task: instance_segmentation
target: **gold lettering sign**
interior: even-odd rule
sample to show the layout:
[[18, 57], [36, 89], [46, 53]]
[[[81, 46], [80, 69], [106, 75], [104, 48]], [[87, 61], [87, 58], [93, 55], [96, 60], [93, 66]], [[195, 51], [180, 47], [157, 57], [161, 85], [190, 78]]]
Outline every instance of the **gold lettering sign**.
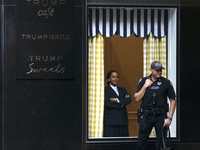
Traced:
[[27, 72], [26, 73], [26, 74], [37, 73], [43, 72], [46, 73], [64, 73], [65, 71], [65, 67], [62, 67], [60, 63], [57, 65], [52, 67], [46, 68], [48, 67], [40, 68], [34, 68], [34, 63], [30, 63], [32, 64], [29, 64], [29, 69], [31, 69]]
[[61, 56], [29, 56], [31, 62], [36, 61], [36, 62], [39, 61], [45, 61], [43, 62], [50, 61], [58, 61], [62, 60], [63, 57]]
[[25, 0], [27, 1], [27, 5], [30, 6], [61, 6], [65, 4], [65, 0]]
[[38, 13], [39, 18], [40, 16], [45, 17], [46, 20], [48, 17], [52, 17], [54, 14], [54, 8], [49, 7], [48, 9], [44, 10], [39, 10]]
[[69, 35], [65, 35], [53, 34], [48, 35], [46, 34], [39, 34], [41, 35], [37, 34], [39, 35], [33, 34], [21, 34], [21, 38], [24, 40], [43, 40], [47, 39], [54, 40], [70, 40], [70, 36]]
[[51, 67], [38, 67], [40, 68], [36, 67], [38, 68], [34, 67], [34, 63], [35, 64], [34, 62], [47, 62], [47, 61], [52, 62], [58, 62], [60, 61], [64, 58], [61, 56], [37, 56], [37, 55], [35, 56], [31, 55], [30, 57], [29, 55], [29, 60], [33, 63], [31, 63], [28, 65], [29, 71], [26, 72], [26, 74], [37, 73], [43, 72], [46, 73], [64, 73], [65, 71], [65, 67], [63, 67], [62, 68], [61, 63], [58, 63], [58, 65], [55, 65]]
[[45, 19], [49, 19], [48, 18], [53, 16], [54, 14], [55, 7], [60, 7], [64, 5], [65, 5], [65, 0], [26, 0], [27, 4], [27, 6], [40, 7], [46, 7], [46, 9], [42, 9], [37, 12], [37, 15], [40, 17], [44, 17]]

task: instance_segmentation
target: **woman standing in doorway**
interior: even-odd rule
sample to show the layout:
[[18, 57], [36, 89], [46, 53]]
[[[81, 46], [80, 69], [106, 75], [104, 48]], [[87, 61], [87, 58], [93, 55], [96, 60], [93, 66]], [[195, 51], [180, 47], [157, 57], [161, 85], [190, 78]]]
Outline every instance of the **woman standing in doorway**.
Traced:
[[119, 80], [119, 74], [117, 71], [113, 70], [112, 70], [108, 72], [107, 77], [107, 82], [108, 86], [105, 87], [105, 100], [104, 119], [104, 137], [126, 137], [129, 135], [128, 130], [128, 118], [127, 114], [126, 105], [130, 104], [132, 99], [125, 88], [123, 87], [118, 87], [117, 84]]

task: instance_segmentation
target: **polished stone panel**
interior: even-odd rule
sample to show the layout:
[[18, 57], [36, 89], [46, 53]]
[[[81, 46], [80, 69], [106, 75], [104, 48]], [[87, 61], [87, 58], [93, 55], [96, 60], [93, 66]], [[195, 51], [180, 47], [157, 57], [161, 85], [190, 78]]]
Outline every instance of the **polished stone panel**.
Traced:
[[[199, 37], [200, 31], [199, 27], [200, 25], [200, 20], [198, 19], [198, 15], [200, 12], [200, 6], [183, 6], [179, 9], [181, 10], [180, 15], [180, 55], [179, 54], [180, 62], [180, 79], [179, 77], [180, 83], [180, 106], [180, 134], [181, 140], [188, 141], [199, 141], [200, 139], [199, 133], [196, 131], [199, 131], [199, 123], [197, 120], [197, 116], [199, 109], [200, 102], [198, 97], [199, 87], [199, 79], [200, 71], [198, 68], [200, 67], [200, 63], [199, 59], [200, 53], [199, 47], [200, 47]], [[185, 123], [185, 120], [189, 120], [189, 121]]]
[[[67, 16], [73, 17], [73, 22], [63, 20], [59, 21], [60, 17], [48, 21], [43, 18], [37, 19], [37, 17], [29, 18], [28, 14], [36, 15], [38, 11], [34, 8], [28, 13], [28, 9], [23, 7], [19, 16], [17, 16], [18, 6], [17, 0], [0, 0], [0, 11], [6, 13], [0, 15], [1, 52], [0, 79], [1, 77], [0, 85], [1, 83], [0, 91], [2, 104], [0, 108], [2, 120], [1, 125], [4, 125], [3, 130], [3, 143], [2, 150], [95, 150], [122, 149], [131, 150], [136, 148], [137, 140], [130, 142], [123, 141], [111, 142], [106, 142], [102, 143], [98, 141], [87, 142], [87, 61], [87, 37], [82, 35], [85, 31], [82, 17], [85, 15], [81, 12], [85, 5], [85, 1], [75, 0], [74, 12]], [[199, 29], [200, 24], [198, 19], [199, 11], [199, 2], [195, 0], [188, 1], [184, 0], [179, 1], [183, 6], [177, 5], [175, 0], [170, 0], [166, 6], [171, 5], [178, 8], [179, 12], [178, 25], [178, 62], [177, 68], [179, 73], [177, 77], [178, 83], [178, 118], [181, 120], [178, 123], [178, 139], [172, 139], [172, 143], [176, 145], [176, 150], [193, 149], [200, 149], [199, 138], [199, 124], [197, 114], [199, 107], [199, 100], [196, 93], [198, 93], [198, 78], [200, 74], [199, 69], [199, 48], [200, 46], [198, 41]], [[44, 43], [40, 41], [36, 42], [25, 42], [20, 39], [21, 31], [27, 31], [35, 25], [35, 29], [29, 30], [40, 33], [49, 31], [57, 33], [64, 30], [63, 26], [68, 24], [73, 23], [74, 36], [72, 44], [74, 63], [73, 67], [74, 71], [73, 79], [59, 79], [59, 76], [56, 80], [50, 79], [18, 79], [17, 71], [18, 65], [18, 51], [22, 52], [28, 48], [32, 51], [39, 50], [41, 51], [51, 49], [51, 52], [45, 53], [50, 55], [57, 50], [53, 45], [55, 45], [64, 51], [66, 46], [64, 42], [58, 41]], [[148, 145], [148, 149], [154, 149], [155, 139], [151, 139]], [[142, 5], [153, 5], [158, 1], [152, 0], [153, 3], [141, 1]], [[55, 29], [55, 23], [63, 24], [60, 29]], [[66, 18], [65, 14], [61, 14], [61, 18]], [[49, 26], [46, 28], [42, 25], [44, 24]], [[25, 11], [27, 14], [23, 14], [23, 8]], [[137, 5], [140, 1], [135, 1]], [[117, 1], [107, 1], [110, 2], [119, 2]], [[159, 3], [164, 3], [167, 1], [163, 1]], [[132, 1], [125, 1], [130, 3]]]
[[18, 79], [74, 79], [74, 32], [73, 23], [66, 23], [62, 24], [58, 23], [50, 23], [46, 24], [42, 23], [31, 24], [23, 23], [19, 23], [17, 26], [17, 69]]
[[183, 5], [194, 5], [195, 6], [200, 5], [200, 1], [198, 0], [180, 0], [180, 4]]
[[17, 0], [1, 0], [3, 4], [8, 5], [15, 5]]
[[37, 1], [33, 0], [26, 1], [22, 0], [18, 0], [17, 3], [17, 61], [17, 69], [18, 79], [74, 79], [74, 28], [74, 19], [72, 14], [74, 14], [74, 0], [65, 1], [67, 0], [58, 0], [54, 1], [48, 0], [44, 1], [40, 0]]
[[[52, 150], [81, 149], [82, 145], [81, 138], [82, 140], [82, 68], [81, 64], [82, 62], [81, 35], [82, 27], [80, 23], [75, 25], [73, 22], [66, 22], [62, 20], [57, 22], [58, 18], [47, 22], [41, 21], [32, 23], [31, 19], [23, 16], [17, 16], [18, 9], [19, 6], [14, 3], [4, 6], [5, 12], [5, 26], [4, 33], [5, 46], [2, 52], [4, 60], [1, 59], [4, 69], [3, 75], [5, 80], [1, 80], [4, 91], [3, 95], [4, 129], [5, 134], [4, 141], [4, 150]], [[24, 67], [18, 63], [18, 58], [24, 61], [24, 57], [20, 58], [18, 54], [26, 55], [28, 51], [34, 52], [35, 51], [43, 55], [44, 51], [47, 56], [55, 54], [60, 51], [71, 51], [74, 60], [75, 64], [70, 64], [74, 69], [73, 79], [63, 79], [58, 77], [54, 80], [46, 78], [42, 79], [38, 78], [34, 79], [17, 79], [17, 67]], [[68, 29], [74, 42], [70, 43], [62, 35], [59, 39], [48, 42], [46, 40], [34, 42], [34, 40], [28, 41], [20, 40], [20, 35], [23, 33], [28, 33], [28, 31], [36, 33], [53, 34], [54, 38], [62, 33], [67, 34], [67, 24], [72, 24], [72, 28]], [[70, 13], [70, 17], [78, 16], [78, 20], [82, 20], [80, 5], [75, 11]], [[31, 11], [34, 16], [36, 11]], [[31, 13], [27, 9], [25, 13]], [[65, 18], [64, 13], [63, 15], [60, 19]], [[64, 54], [70, 56], [71, 54], [67, 53]], [[75, 31], [73, 27], [77, 27]], [[67, 71], [70, 73], [71, 69]]]

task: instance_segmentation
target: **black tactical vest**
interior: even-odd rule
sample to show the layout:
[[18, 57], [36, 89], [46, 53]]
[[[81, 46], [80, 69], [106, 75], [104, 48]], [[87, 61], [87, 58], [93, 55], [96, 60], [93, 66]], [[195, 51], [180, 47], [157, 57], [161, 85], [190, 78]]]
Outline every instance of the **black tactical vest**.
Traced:
[[166, 90], [165, 88], [165, 84], [166, 84], [164, 79], [162, 77], [157, 80], [158, 81], [153, 82], [151, 86], [147, 88], [143, 98], [142, 101], [143, 107], [146, 108], [163, 107], [166, 103], [167, 105], [167, 96], [165, 90]]

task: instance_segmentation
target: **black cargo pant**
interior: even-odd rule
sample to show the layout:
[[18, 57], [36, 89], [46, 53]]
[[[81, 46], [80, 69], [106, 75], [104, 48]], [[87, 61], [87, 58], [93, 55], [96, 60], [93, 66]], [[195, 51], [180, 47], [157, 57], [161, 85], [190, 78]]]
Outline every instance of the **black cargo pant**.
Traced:
[[149, 136], [153, 127], [155, 127], [156, 133], [156, 147], [163, 148], [162, 139], [162, 127], [164, 123], [164, 119], [168, 118], [167, 117], [167, 114], [162, 114], [157, 116], [151, 115], [150, 114], [147, 118], [146, 125], [147, 123], [147, 129], [144, 131], [139, 131], [138, 138], [138, 145], [137, 150], [146, 150], [146, 146], [149, 138]]

